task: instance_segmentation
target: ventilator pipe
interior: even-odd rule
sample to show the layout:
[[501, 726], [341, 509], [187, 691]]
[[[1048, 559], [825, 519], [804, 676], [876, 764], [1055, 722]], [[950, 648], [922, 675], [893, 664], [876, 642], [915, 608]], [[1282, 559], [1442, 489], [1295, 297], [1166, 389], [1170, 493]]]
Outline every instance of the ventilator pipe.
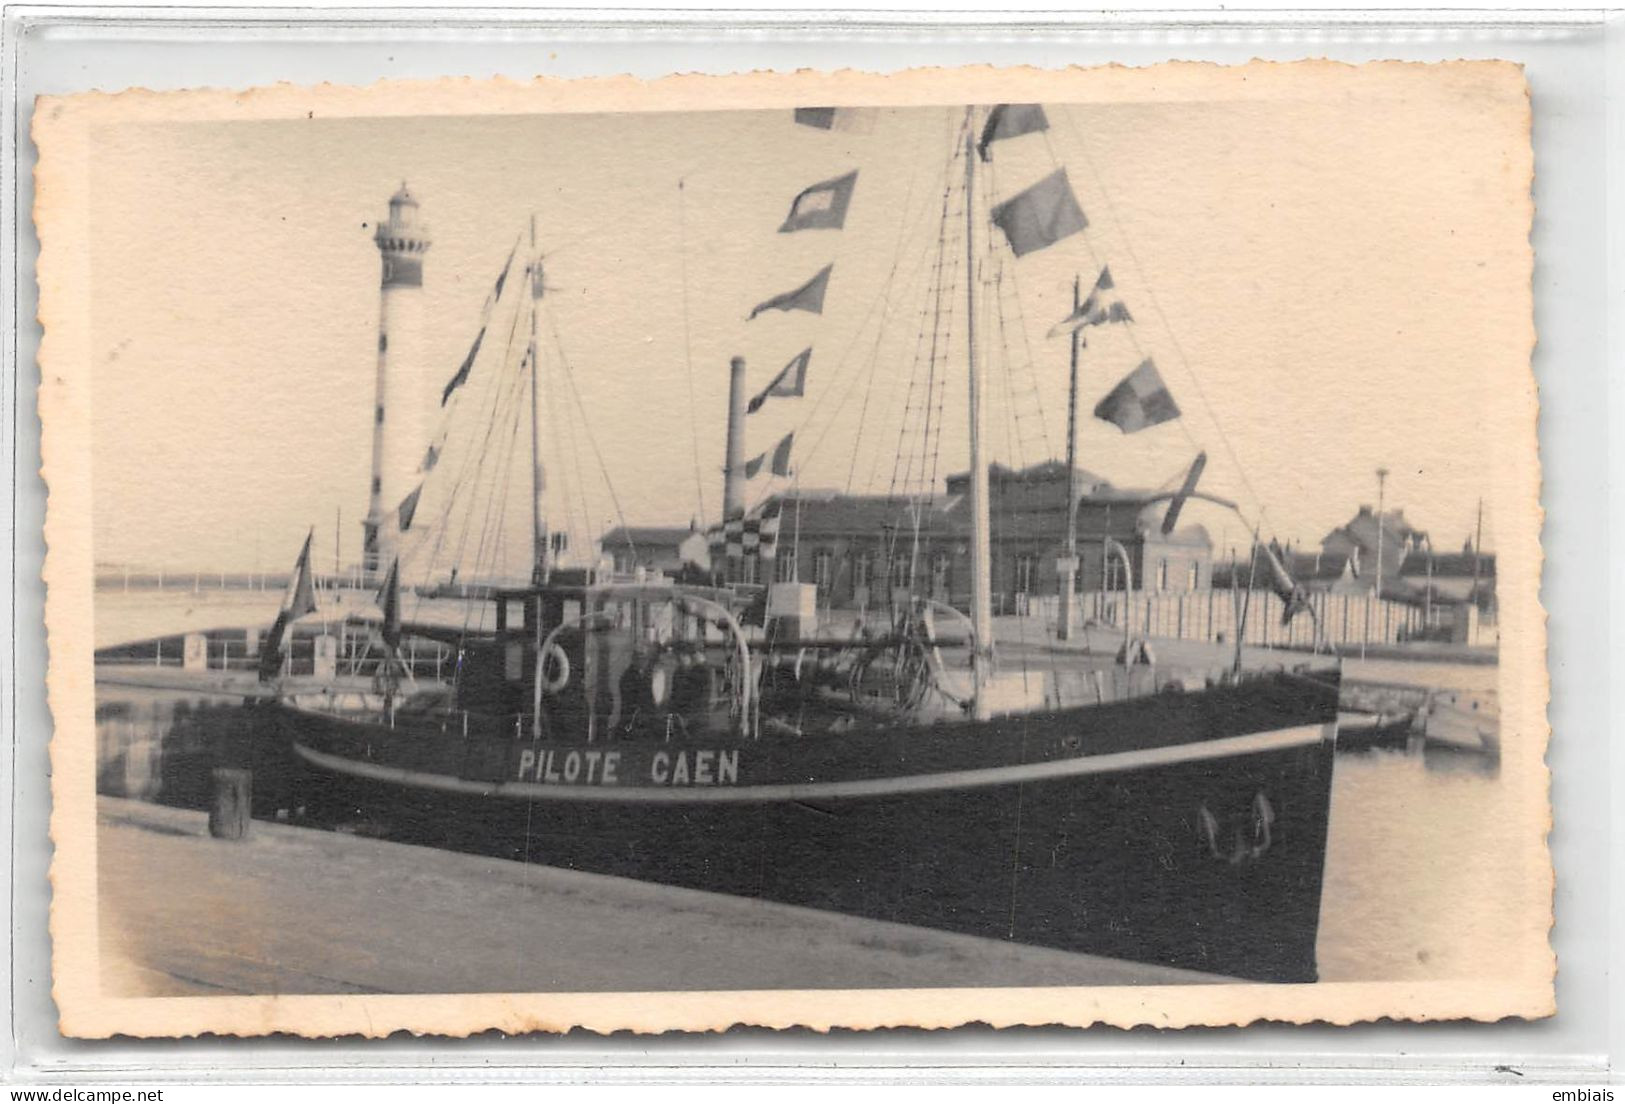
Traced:
[[727, 521], [742, 517], [745, 511], [745, 464], [744, 459], [745, 377], [746, 363], [743, 357], [735, 356], [730, 363], [730, 381], [724, 474], [723, 521]]

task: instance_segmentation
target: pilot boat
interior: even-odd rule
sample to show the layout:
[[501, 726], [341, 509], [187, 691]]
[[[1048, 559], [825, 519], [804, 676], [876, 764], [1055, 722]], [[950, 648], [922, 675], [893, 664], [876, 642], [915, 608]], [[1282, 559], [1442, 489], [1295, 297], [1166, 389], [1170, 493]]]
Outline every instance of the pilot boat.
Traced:
[[[994, 647], [985, 365], [973, 331], [947, 360], [968, 389], [969, 480], [962, 504], [970, 585], [959, 601], [913, 587], [910, 573], [852, 624], [821, 627], [796, 607], [797, 586], [754, 581], [781, 516], [743, 503], [743, 476], [767, 465], [783, 476], [789, 443], [744, 463], [739, 364], [730, 396], [727, 503], [709, 562], [672, 578], [564, 564], [547, 538], [539, 473], [531, 495], [531, 578], [479, 589], [480, 627], [402, 619], [401, 558], [388, 571], [378, 636], [386, 658], [371, 693], [282, 693], [264, 706], [276, 739], [301, 764], [304, 801], [387, 819], [403, 839], [1024, 943], [1273, 982], [1313, 982], [1341, 679], [1334, 656], [1258, 671], [1235, 661], [1186, 671], [1155, 663], [1150, 645], [1129, 633], [1118, 652], [1025, 654], [1016, 642]], [[982, 199], [978, 180], [1000, 148], [1048, 125], [1038, 104], [964, 108], [945, 160], [937, 248], [964, 248], [964, 273], [1063, 243], [1084, 229], [1063, 170], [996, 205]], [[533, 434], [544, 420], [537, 318], [549, 308], [533, 219], [515, 331], [532, 336], [496, 367], [529, 396]], [[1146, 389], [1148, 360], [1095, 411], [1127, 432], [1178, 414], [1170, 395]], [[788, 231], [840, 231], [857, 173], [809, 187], [792, 203]], [[418, 682], [388, 659], [412, 636], [439, 642], [456, 656], [444, 681]], [[1073, 371], [1082, 330], [1128, 317], [1095, 293], [1072, 312]], [[820, 311], [829, 271], [754, 310]], [[792, 401], [804, 392], [806, 363], [792, 364], [753, 403]], [[963, 280], [962, 318], [985, 323], [989, 306], [976, 279]], [[805, 108], [788, 124], [831, 130], [840, 109]], [[1167, 496], [1171, 512], [1194, 492], [1190, 485]]]

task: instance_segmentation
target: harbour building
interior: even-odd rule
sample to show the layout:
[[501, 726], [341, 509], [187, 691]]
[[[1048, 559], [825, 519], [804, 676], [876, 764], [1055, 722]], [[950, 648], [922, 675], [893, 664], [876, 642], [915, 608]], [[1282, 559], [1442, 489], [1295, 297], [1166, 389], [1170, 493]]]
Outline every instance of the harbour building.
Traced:
[[[812, 583], [823, 608], [860, 609], [885, 600], [888, 589], [906, 589], [964, 608], [970, 596], [969, 472], [948, 475], [942, 496], [929, 500], [905, 496], [849, 494], [831, 490], [801, 490], [768, 497], [752, 514], [778, 518], [771, 555], [739, 557], [733, 568], [740, 581]], [[1078, 570], [1075, 585], [1078, 592], [1121, 591], [1175, 592], [1204, 590], [1211, 586], [1213, 543], [1204, 526], [1191, 524], [1160, 533], [1168, 494], [1114, 487], [1096, 474], [1080, 469], [1074, 483], [1082, 492], [1077, 515]], [[1064, 464], [1052, 461], [1020, 469], [989, 466], [992, 598], [995, 614], [1037, 614], [1037, 604], [1055, 599], [1060, 584], [1057, 563], [1066, 548], [1068, 474]], [[623, 575], [638, 567], [675, 574], [684, 563], [713, 567], [697, 528], [620, 527], [604, 534], [601, 551]]]

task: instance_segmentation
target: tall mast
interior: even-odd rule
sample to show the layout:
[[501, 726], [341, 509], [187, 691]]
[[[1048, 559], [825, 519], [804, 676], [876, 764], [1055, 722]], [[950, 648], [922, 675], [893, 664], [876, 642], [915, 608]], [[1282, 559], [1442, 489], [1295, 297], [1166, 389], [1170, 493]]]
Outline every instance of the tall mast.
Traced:
[[971, 557], [972, 589], [971, 600], [975, 650], [972, 660], [973, 717], [986, 718], [987, 705], [983, 691], [988, 679], [992, 655], [991, 564], [988, 471], [982, 450], [983, 426], [985, 416], [983, 387], [977, 365], [974, 182], [975, 153], [973, 120], [974, 108], [968, 108], [965, 149], [965, 180], [967, 339], [970, 480], [969, 503], [972, 522]]
[[[1077, 544], [1078, 487], [1076, 479], [1077, 409], [1080, 339], [1080, 329], [1076, 328], [1071, 333], [1066, 456], [1067, 472], [1067, 522], [1064, 557], [1060, 574], [1061, 591], [1058, 597], [1058, 637], [1062, 640], [1070, 640], [1074, 610], [1076, 579], [1079, 566]], [[1073, 291], [1073, 314], [1079, 310], [1081, 289], [1079, 276], [1075, 276]]]
[[529, 269], [532, 303], [529, 319], [529, 338], [527, 356], [531, 374], [530, 392], [532, 481], [532, 582], [538, 585], [546, 581], [549, 569], [542, 501], [544, 478], [541, 466], [539, 444], [539, 425], [540, 419], [537, 304], [542, 294], [542, 273], [536, 247], [536, 215], [532, 213], [529, 226]]

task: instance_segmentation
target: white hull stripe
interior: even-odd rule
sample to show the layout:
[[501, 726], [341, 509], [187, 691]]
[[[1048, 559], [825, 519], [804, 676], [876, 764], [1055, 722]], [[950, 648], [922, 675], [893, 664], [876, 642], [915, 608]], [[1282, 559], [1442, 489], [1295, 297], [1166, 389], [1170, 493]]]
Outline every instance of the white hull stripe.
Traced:
[[317, 751], [295, 741], [294, 750], [313, 766], [367, 780], [440, 792], [506, 799], [645, 804], [704, 804], [822, 800], [871, 797], [987, 787], [1127, 771], [1263, 753], [1335, 740], [1336, 724], [1301, 726], [1169, 746], [1033, 763], [893, 777], [824, 782], [698, 787], [564, 785], [522, 781], [484, 782], [354, 760]]

